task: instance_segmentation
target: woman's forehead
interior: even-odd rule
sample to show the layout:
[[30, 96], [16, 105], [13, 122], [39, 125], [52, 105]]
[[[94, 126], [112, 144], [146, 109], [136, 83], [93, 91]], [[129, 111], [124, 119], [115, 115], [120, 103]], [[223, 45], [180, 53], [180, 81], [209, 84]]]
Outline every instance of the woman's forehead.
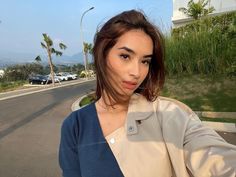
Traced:
[[118, 50], [126, 49], [130, 49], [133, 51], [139, 52], [143, 52], [148, 55], [151, 54], [152, 54], [153, 48], [153, 43], [151, 37], [147, 34], [141, 30], [133, 30], [129, 31], [120, 36], [117, 41], [113, 48], [117, 49]]

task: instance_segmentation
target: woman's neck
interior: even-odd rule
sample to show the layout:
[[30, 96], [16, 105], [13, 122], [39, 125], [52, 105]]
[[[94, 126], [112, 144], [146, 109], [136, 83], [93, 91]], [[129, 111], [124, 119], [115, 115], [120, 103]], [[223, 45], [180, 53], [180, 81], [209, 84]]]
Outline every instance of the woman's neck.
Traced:
[[112, 100], [108, 98], [108, 96], [107, 95], [103, 95], [97, 102], [97, 104], [100, 109], [100, 111], [115, 113], [126, 111], [128, 110], [129, 103], [129, 99], [127, 99], [127, 101], [120, 103], [116, 103], [112, 102]]

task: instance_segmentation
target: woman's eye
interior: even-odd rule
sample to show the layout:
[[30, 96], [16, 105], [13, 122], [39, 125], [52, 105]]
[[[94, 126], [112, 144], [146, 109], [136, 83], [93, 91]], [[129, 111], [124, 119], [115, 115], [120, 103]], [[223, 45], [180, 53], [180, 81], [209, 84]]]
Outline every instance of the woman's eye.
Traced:
[[120, 56], [121, 58], [126, 60], [129, 59], [129, 55], [125, 54], [121, 54]]
[[152, 60], [143, 60], [142, 63], [146, 65], [150, 65], [151, 61]]

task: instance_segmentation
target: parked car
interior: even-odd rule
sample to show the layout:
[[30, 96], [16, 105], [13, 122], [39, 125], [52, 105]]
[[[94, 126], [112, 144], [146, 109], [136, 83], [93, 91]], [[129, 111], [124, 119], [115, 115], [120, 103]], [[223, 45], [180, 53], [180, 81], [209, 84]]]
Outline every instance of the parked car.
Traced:
[[51, 83], [52, 81], [48, 76], [40, 75], [32, 75], [34, 76], [29, 76], [29, 83], [32, 84], [42, 84]]
[[72, 79], [74, 80], [78, 78], [78, 75], [73, 73], [69, 73], [72, 75]]
[[[54, 81], [56, 82], [60, 82], [61, 81], [61, 77], [60, 79], [55, 73], [54, 75]], [[47, 77], [48, 77], [52, 80], [51, 74], [47, 75]]]
[[64, 72], [59, 74], [63, 74], [61, 75], [65, 76], [69, 79], [67, 80], [73, 80], [77, 79], [77, 74], [73, 74], [68, 72]]
[[66, 74], [62, 73], [57, 73], [56, 76], [57, 76], [62, 80], [60, 81], [65, 81], [69, 80], [69, 78]]

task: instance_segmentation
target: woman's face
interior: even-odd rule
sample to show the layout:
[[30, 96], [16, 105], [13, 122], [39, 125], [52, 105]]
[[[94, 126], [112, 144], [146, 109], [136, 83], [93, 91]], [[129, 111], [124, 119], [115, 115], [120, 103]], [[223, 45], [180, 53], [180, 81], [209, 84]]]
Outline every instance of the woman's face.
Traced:
[[140, 30], [132, 30], [127, 32], [117, 39], [117, 43], [112, 47], [107, 56], [107, 63], [109, 68], [108, 73], [110, 78], [110, 82], [112, 85], [112, 87], [120, 93], [129, 96], [131, 96], [134, 92], [140, 85], [143, 82], [147, 75], [149, 70], [149, 66], [153, 53], [153, 44], [152, 40], [149, 35], [144, 32]]

